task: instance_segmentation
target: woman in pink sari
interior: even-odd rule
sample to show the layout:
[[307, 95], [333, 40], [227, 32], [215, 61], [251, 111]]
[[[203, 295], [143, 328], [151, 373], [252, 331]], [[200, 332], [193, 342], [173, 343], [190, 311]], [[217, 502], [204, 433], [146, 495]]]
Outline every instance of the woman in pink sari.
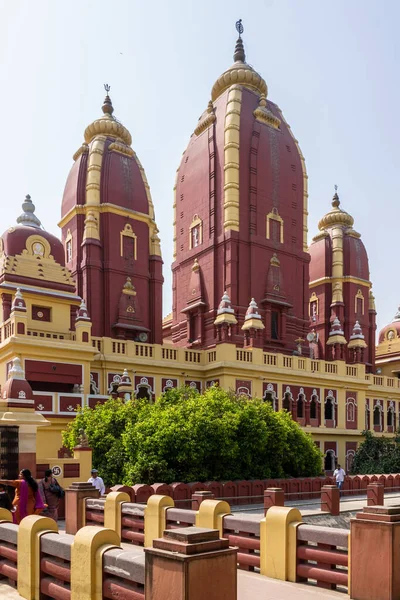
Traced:
[[15, 496], [12, 504], [14, 508], [13, 517], [13, 522], [17, 524], [26, 516], [34, 514], [40, 514], [46, 507], [40, 495], [38, 486], [29, 469], [22, 469], [17, 480], [0, 480], [0, 484], [8, 485], [15, 488]]

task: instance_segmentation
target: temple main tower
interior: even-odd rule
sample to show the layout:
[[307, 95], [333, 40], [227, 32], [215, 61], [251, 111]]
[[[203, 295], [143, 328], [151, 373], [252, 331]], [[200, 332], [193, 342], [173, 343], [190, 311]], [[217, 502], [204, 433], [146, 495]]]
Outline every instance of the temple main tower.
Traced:
[[311, 257], [310, 272], [309, 314], [311, 331], [308, 336], [312, 357], [330, 360], [341, 359], [351, 363], [365, 363], [368, 370], [372, 370], [375, 363], [375, 346], [376, 314], [375, 303], [370, 278], [368, 256], [360, 234], [353, 229], [354, 220], [352, 216], [342, 209], [336, 190], [332, 202], [332, 209], [317, 223], [320, 231], [313, 239], [309, 249]]
[[242, 38], [243, 24], [237, 22], [238, 36], [234, 53], [234, 64], [218, 78], [212, 89], [210, 102], [196, 125], [177, 172], [175, 192], [173, 287], [173, 309], [171, 325], [166, 330], [176, 345], [205, 349], [219, 342], [230, 342], [240, 345], [251, 345], [290, 353], [296, 348], [299, 338], [305, 338], [308, 330], [308, 304], [309, 256], [307, 252], [307, 177], [304, 160], [297, 141], [278, 106], [268, 99], [267, 83], [246, 61]]
[[76, 280], [79, 295], [87, 301], [87, 308], [92, 320], [92, 335], [161, 343], [162, 339], [162, 262], [159, 238], [149, 186], [143, 169], [131, 145], [132, 141], [131, 134], [113, 115], [114, 110], [108, 93], [109, 87], [105, 86], [107, 93], [102, 109], [103, 115], [86, 128], [84, 136], [85, 141], [73, 156], [74, 164], [67, 179], [62, 204], [62, 218], [60, 224], [66, 257], [66, 264]]

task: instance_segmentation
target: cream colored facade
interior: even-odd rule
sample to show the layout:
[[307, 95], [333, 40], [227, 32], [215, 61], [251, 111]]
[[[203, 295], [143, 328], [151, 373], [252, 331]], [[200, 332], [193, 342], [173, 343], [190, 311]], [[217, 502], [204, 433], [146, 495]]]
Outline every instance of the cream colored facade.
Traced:
[[[66, 327], [61, 328], [62, 320], [51, 322], [44, 330], [30, 329], [29, 319], [25, 335], [16, 334], [18, 317], [14, 316], [1, 327], [0, 361], [3, 366], [1, 384], [7, 379], [5, 365], [17, 355], [23, 363], [27, 357], [31, 360], [50, 361], [55, 364], [76, 364], [82, 366], [83, 379], [80, 393], [70, 394], [58, 392], [34, 391], [34, 397], [45, 395], [51, 397], [51, 410], [43, 410], [39, 401], [34, 408], [50, 422], [49, 426], [37, 429], [37, 463], [53, 461], [62, 445], [61, 432], [73, 416], [75, 406], [92, 405], [110, 396], [110, 376], [121, 375], [126, 368], [132, 381], [135, 394], [148, 390], [150, 402], [161, 394], [167, 380], [175, 386], [192, 384], [203, 389], [215, 382], [225, 389], [239, 390], [238, 383], [250, 383], [250, 394], [254, 397], [263, 397], [266, 385], [273, 384], [277, 400], [277, 408], [282, 408], [282, 401], [288, 388], [312, 388], [320, 404], [320, 427], [304, 426], [325, 454], [326, 445], [336, 444], [335, 459], [344, 465], [349, 459], [348, 442], [361, 442], [361, 434], [366, 424], [366, 399], [369, 398], [370, 428], [374, 429], [373, 400], [379, 400], [382, 408], [382, 419], [377, 436], [388, 433], [387, 418], [389, 406], [393, 406], [398, 423], [400, 402], [400, 380], [386, 375], [366, 375], [364, 365], [349, 365], [342, 361], [327, 362], [300, 356], [267, 353], [259, 349], [240, 349], [231, 344], [221, 344], [208, 351], [197, 351], [174, 347], [168, 344], [156, 345], [89, 337], [88, 342], [84, 343], [76, 339], [78, 334], [66, 331]], [[334, 427], [327, 427], [324, 417], [324, 406], [327, 390], [332, 391], [335, 398]], [[347, 402], [349, 394], [356, 399], [356, 423], [348, 427]], [[69, 397], [69, 412], [61, 409], [61, 398]], [[96, 394], [91, 386], [91, 374], [98, 374]]]

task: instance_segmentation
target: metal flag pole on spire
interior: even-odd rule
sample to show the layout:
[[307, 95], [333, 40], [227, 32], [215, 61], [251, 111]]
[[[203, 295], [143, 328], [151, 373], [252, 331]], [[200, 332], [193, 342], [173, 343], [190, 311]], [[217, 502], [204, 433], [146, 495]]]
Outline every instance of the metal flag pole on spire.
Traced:
[[244, 27], [242, 23], [242, 19], [239, 19], [236, 23], [235, 25], [239, 35], [239, 38], [241, 38], [241, 34], [243, 33], [244, 29]]
[[241, 36], [244, 30], [243, 24], [242, 23], [242, 19], [239, 19], [235, 24], [237, 32], [238, 32], [239, 36], [236, 42], [236, 44], [234, 52], [234, 61], [237, 62], [245, 63], [245, 54], [244, 50], [243, 43]]

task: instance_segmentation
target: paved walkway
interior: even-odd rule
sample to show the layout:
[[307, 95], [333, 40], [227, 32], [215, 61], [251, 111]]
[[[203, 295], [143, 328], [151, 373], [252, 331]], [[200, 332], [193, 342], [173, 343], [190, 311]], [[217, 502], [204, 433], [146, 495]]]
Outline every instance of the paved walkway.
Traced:
[[[314, 500], [301, 500], [285, 501], [285, 506], [298, 508], [303, 516], [308, 516], [326, 514], [321, 512], [320, 507], [320, 498]], [[244, 517], [254, 520], [258, 520], [264, 517], [264, 510], [262, 504], [234, 506], [231, 509], [235, 515], [240, 514]], [[363, 507], [367, 505], [366, 495], [358, 496], [345, 496], [341, 498], [340, 507], [340, 512], [361, 511]], [[400, 495], [398, 491], [393, 493], [385, 493], [384, 505], [388, 506], [400, 506]]]
[[[266, 578], [256, 574], [242, 571], [238, 571], [238, 600], [253, 600], [258, 597], [261, 600], [286, 600], [289, 598], [292, 600], [343, 600], [348, 596], [338, 592], [333, 592], [303, 584], [297, 584], [281, 582], [276, 580]], [[21, 600], [22, 598], [14, 588], [4, 583], [0, 583], [0, 596], [1, 600]]]
[[345, 600], [348, 595], [341, 592], [330, 591], [310, 585], [289, 583], [267, 578], [254, 573], [250, 573], [243, 571], [238, 571], [238, 600], [253, 600], [257, 599], [262, 600], [291, 600]]
[[4, 583], [0, 583], [0, 596], [1, 600], [17, 600], [22, 598], [14, 588], [9, 585]]

